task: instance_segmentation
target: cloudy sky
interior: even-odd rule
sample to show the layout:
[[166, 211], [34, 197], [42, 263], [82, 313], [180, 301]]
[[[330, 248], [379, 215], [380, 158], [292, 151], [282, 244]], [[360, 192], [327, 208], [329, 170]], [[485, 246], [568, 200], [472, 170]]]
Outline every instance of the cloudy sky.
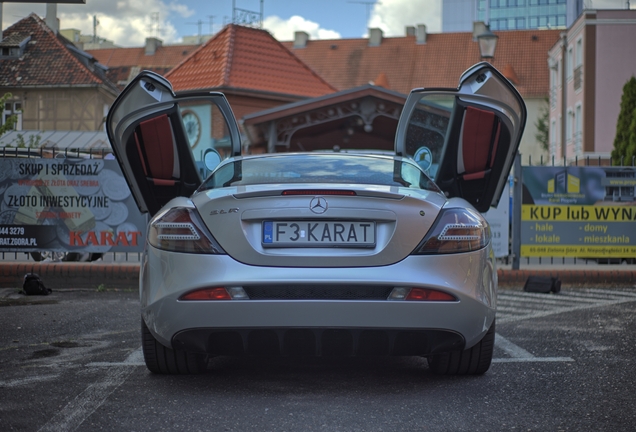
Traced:
[[[166, 43], [177, 43], [184, 36], [209, 33], [218, 31], [223, 25], [232, 20], [232, 5], [245, 10], [259, 12], [262, 0], [87, 0], [85, 5], [58, 5], [58, 14], [61, 29], [74, 28], [88, 35], [93, 35], [93, 15], [98, 19], [97, 36], [114, 41], [119, 46], [142, 46], [147, 36], [157, 36]], [[375, 2], [368, 0], [263, 0], [264, 27], [280, 40], [292, 40], [294, 31], [302, 30], [310, 34], [312, 39], [356, 38], [365, 36], [369, 27], [378, 27], [383, 29], [385, 36], [403, 36], [406, 26], [426, 24], [430, 33], [441, 32], [441, 0], [380, 0]], [[44, 17], [47, 6], [39, 3], [27, 3], [16, 1], [3, 4], [2, 25], [3, 29], [32, 12]], [[588, 7], [601, 8], [624, 8], [626, 0], [583, 0]], [[632, 7], [636, 7], [636, 0], [632, 0]]]

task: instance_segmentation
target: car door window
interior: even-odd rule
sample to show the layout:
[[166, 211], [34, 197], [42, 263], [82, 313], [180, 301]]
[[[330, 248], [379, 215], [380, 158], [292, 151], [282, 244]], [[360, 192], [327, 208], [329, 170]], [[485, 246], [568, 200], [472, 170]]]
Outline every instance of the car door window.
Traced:
[[435, 178], [439, 165], [445, 151], [451, 116], [455, 105], [455, 96], [447, 94], [427, 94], [418, 101], [409, 119], [406, 131], [406, 156], [413, 158], [418, 164], [431, 178]]
[[220, 161], [232, 156], [232, 139], [229, 127], [225, 117], [217, 105], [211, 99], [196, 99], [179, 102], [179, 109], [186, 137], [194, 160], [201, 178], [206, 178], [209, 173], [211, 167], [206, 167], [205, 161], [210, 152], [218, 153]]

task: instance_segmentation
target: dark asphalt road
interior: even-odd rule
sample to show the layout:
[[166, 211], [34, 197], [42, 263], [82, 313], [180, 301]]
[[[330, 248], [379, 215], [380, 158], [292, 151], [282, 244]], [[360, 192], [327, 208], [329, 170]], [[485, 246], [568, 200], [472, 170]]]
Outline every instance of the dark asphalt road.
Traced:
[[139, 315], [136, 291], [55, 291], [50, 297], [25, 298], [4, 289], [0, 294], [0, 431], [122, 430], [281, 431], [389, 431], [416, 430], [439, 431], [633, 431], [636, 419], [636, 289], [592, 289], [564, 290], [562, 295], [526, 294], [519, 289], [500, 292], [495, 360], [489, 372], [481, 377], [438, 377], [429, 372], [424, 359], [415, 358], [276, 359], [223, 357], [212, 360], [209, 371], [201, 376], [153, 376], [142, 365], [139, 336]]

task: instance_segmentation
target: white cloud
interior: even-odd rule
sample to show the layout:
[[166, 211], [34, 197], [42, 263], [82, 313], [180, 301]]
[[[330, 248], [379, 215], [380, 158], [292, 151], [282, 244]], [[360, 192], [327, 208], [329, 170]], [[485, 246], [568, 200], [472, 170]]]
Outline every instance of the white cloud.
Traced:
[[291, 17], [287, 20], [283, 20], [277, 16], [270, 16], [264, 19], [263, 27], [272, 33], [277, 40], [284, 41], [294, 40], [294, 31], [303, 31], [309, 34], [311, 39], [337, 39], [341, 37], [340, 33], [335, 31], [321, 28], [319, 24], [305, 19], [297, 15]]
[[[157, 36], [166, 43], [175, 43], [178, 39], [177, 30], [169, 19], [171, 14], [177, 14], [183, 17], [189, 17], [195, 12], [178, 0], [167, 1], [161, 0], [87, 0], [86, 5], [77, 5], [59, 4], [57, 10], [61, 29], [72, 28], [80, 30], [84, 35], [93, 35], [93, 16], [97, 16], [99, 23], [97, 30], [97, 36], [113, 41], [117, 45], [126, 47], [143, 45], [146, 37]], [[43, 18], [46, 14], [46, 6], [42, 4], [5, 3], [3, 9], [3, 29], [34, 12]]]
[[425, 24], [429, 33], [437, 33], [441, 32], [441, 0], [383, 0], [374, 5], [369, 22], [368, 28], [379, 28], [383, 30], [385, 36], [404, 36], [406, 26], [414, 26], [420, 24]]

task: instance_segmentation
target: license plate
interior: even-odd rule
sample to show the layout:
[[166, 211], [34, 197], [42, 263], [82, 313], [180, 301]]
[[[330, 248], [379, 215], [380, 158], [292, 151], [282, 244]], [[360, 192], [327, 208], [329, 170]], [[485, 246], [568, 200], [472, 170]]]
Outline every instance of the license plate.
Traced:
[[265, 221], [262, 225], [262, 242], [264, 246], [291, 247], [324, 247], [335, 246], [358, 247], [375, 247], [375, 222], [335, 221]]

